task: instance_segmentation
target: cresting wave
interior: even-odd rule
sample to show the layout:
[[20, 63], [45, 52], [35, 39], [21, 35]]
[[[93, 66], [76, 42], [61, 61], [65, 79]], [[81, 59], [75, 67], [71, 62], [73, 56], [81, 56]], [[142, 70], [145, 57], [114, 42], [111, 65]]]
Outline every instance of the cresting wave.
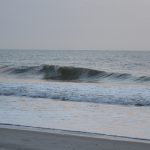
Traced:
[[3, 96], [8, 96], [31, 97], [36, 99], [37, 98], [46, 98], [56, 100], [68, 101], [83, 102], [99, 103], [125, 105], [146, 106], [150, 106], [150, 88], [140, 87], [106, 87], [98, 86], [94, 84], [82, 83], [72, 83], [56, 82], [52, 82], [50, 83], [38, 83], [34, 84], [20, 83], [0, 83], [0, 95]]
[[25, 77], [27, 75], [29, 75], [33, 77], [33, 78], [39, 75], [42, 75], [42, 78], [46, 80], [51, 80], [70, 81], [74, 81], [91, 82], [96, 82], [100, 81], [104, 79], [125, 80], [129, 80], [143, 82], [148, 82], [150, 81], [150, 77], [146, 76], [135, 77], [130, 74], [126, 73], [118, 73], [108, 72], [97, 70], [86, 68], [75, 67], [67, 66], [49, 65], [42, 65], [38, 66], [23, 66], [17, 67], [5, 66], [1, 66], [0, 69], [0, 73], [15, 74], [19, 74]]

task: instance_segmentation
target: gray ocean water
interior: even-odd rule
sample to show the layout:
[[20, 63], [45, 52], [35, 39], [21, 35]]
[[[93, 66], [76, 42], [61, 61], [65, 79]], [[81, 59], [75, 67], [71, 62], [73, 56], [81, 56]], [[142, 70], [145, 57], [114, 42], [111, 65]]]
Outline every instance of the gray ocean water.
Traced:
[[150, 108], [150, 52], [146, 51], [79, 51], [41, 50], [0, 50], [0, 124], [9, 124], [47, 128], [85, 132], [100, 133], [100, 134], [115, 135], [144, 139], [150, 139], [150, 118], [149, 120]]
[[72, 51], [68, 50], [0, 50], [0, 96], [13, 96], [31, 98], [40, 98], [67, 101], [99, 103], [119, 105], [134, 106], [150, 106], [150, 51], [101, 51], [83, 50], [85, 51], [77, 50]]

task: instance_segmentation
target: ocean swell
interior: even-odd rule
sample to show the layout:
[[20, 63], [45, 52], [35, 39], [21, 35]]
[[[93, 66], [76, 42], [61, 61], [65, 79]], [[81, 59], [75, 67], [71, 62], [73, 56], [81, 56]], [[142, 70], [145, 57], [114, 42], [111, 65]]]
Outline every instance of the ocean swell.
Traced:
[[98, 82], [104, 79], [121, 80], [121, 81], [125, 80], [129, 80], [137, 82], [150, 82], [150, 77], [146, 76], [143, 76], [137, 77], [127, 73], [121, 73], [109, 72], [98, 70], [91, 69], [87, 68], [74, 67], [70, 66], [66, 66], [50, 65], [41, 65], [39, 66], [21, 66], [17, 67], [5, 66], [1, 66], [0, 69], [0, 73], [4, 73], [17, 75], [21, 75], [22, 77], [26, 77], [26, 75], [28, 75], [34, 78], [37, 76], [42, 75], [42, 78], [46, 80], [50, 80], [69, 81], [73, 81], [92, 82]]

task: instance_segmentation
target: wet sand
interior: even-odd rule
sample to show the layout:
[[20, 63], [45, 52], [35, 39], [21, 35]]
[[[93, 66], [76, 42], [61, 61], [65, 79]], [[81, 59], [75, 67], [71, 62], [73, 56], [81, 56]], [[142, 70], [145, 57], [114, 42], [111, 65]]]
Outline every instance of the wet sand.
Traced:
[[2, 125], [1, 123], [0, 128], [0, 150], [149, 150], [150, 148], [150, 141], [148, 140], [140, 139], [136, 139], [124, 137], [111, 136], [92, 133], [77, 132], [61, 130], [49, 129], [30, 127], [21, 126], [9, 125]]

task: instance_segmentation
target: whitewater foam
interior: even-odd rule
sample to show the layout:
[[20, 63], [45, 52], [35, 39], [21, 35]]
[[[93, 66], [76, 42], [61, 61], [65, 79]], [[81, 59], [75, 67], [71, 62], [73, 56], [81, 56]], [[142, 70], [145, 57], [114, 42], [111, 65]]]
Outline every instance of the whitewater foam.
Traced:
[[0, 95], [11, 96], [21, 96], [39, 98], [49, 98], [55, 100], [56, 100], [83, 102], [101, 103], [112, 104], [130, 105], [143, 106], [149, 106], [150, 104], [150, 88], [142, 87], [105, 87], [98, 85], [94, 84], [78, 83], [66, 83], [52, 82], [50, 83], [45, 84], [39, 83], [40, 84], [31, 83], [33, 84], [17, 83], [19, 84], [13, 83], [0, 83]]

